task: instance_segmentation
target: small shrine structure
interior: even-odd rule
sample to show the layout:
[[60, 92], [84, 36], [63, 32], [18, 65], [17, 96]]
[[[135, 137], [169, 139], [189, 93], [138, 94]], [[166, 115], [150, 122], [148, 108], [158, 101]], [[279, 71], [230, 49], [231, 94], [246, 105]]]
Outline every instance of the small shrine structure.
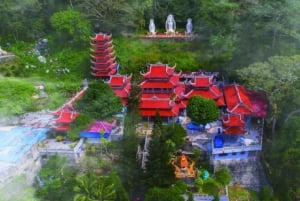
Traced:
[[111, 75], [109, 81], [108, 79], [107, 83], [112, 89], [116, 95], [122, 99], [122, 103], [123, 105], [127, 105], [128, 101], [128, 98], [131, 87], [131, 76], [119, 75]]
[[175, 157], [171, 159], [171, 163], [175, 169], [175, 171], [174, 173], [176, 178], [179, 179], [191, 178], [195, 178], [195, 167], [194, 169], [195, 162], [191, 160], [188, 156], [184, 154], [179, 154], [181, 155], [175, 156]]

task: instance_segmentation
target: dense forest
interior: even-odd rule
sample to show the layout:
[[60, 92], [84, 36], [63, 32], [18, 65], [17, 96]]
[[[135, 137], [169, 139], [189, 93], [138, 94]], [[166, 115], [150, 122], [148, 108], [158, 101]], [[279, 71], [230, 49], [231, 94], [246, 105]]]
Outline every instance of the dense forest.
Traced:
[[[80, 88], [81, 80], [85, 78], [92, 79], [89, 74], [90, 37], [99, 32], [112, 33], [118, 62], [122, 74], [133, 74], [133, 80], [140, 81], [139, 72], [145, 70], [147, 63], [160, 62], [177, 65], [176, 70], [194, 71], [201, 69], [209, 71], [220, 71], [227, 82], [238, 82], [250, 89], [265, 91], [268, 96], [269, 108], [265, 126], [264, 147], [262, 160], [277, 200], [292, 201], [300, 199], [300, 122], [300, 12], [300, 1], [294, 0], [129, 0], [2, 0], [0, 6], [1, 27], [0, 32], [0, 44], [1, 48], [16, 55], [14, 60], [0, 64], [0, 112], [2, 116], [17, 115], [30, 111], [55, 108]], [[142, 173], [135, 170], [132, 154], [136, 150], [130, 150], [130, 144], [136, 143], [136, 138], [128, 134], [123, 141], [121, 162], [126, 168], [119, 174], [121, 179], [112, 173], [96, 186], [100, 188], [103, 183], [108, 185], [111, 180], [121, 187], [121, 180], [125, 188], [116, 188], [117, 194], [106, 200], [127, 200], [125, 192], [132, 194], [131, 190], [139, 185], [138, 179]], [[193, 31], [197, 36], [191, 41], [172, 42], [163, 40], [157, 41], [141, 40], [137, 36], [147, 33], [150, 18], [154, 19], [159, 32], [164, 32], [165, 19], [170, 13], [174, 14], [178, 32], [184, 32], [187, 18], [192, 18], [194, 27]], [[59, 180], [49, 186], [48, 192], [40, 191], [39, 196], [45, 200], [57, 200], [54, 196], [66, 196], [70, 200], [68, 188], [60, 186], [63, 180]], [[90, 190], [80, 186], [89, 181], [99, 182], [92, 171], [85, 177], [77, 176], [72, 179], [73, 172], [61, 169], [71, 176], [64, 183], [76, 183], [77, 200], [84, 200], [81, 196], [82, 190]], [[35, 89], [29, 84], [41, 81], [47, 84], [47, 93], [52, 96], [45, 102], [33, 102], [30, 98]], [[47, 63], [41, 63], [35, 54], [38, 44], [43, 39], [47, 39], [47, 47], [38, 52], [47, 59]], [[164, 185], [154, 188], [151, 178], [143, 178], [153, 190], [159, 191]], [[135, 122], [138, 118], [131, 114], [128, 121]], [[18, 100], [19, 104], [10, 102], [11, 98]], [[124, 134], [133, 132], [130, 126]], [[129, 111], [135, 112], [134, 107], [129, 105]], [[55, 169], [60, 164], [50, 164]], [[271, 200], [275, 198], [264, 198], [264, 200]], [[44, 172], [49, 175], [50, 169]], [[170, 197], [174, 193], [169, 191]]]

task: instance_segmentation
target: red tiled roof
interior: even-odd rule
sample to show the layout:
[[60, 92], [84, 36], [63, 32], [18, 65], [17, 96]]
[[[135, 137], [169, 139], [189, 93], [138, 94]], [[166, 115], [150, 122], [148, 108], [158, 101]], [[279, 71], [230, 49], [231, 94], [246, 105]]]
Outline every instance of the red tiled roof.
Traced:
[[179, 84], [180, 74], [175, 74], [175, 73], [170, 77], [169, 81], [174, 85], [178, 85]]
[[149, 68], [148, 66], [148, 71], [146, 73], [142, 74], [144, 78], [168, 78], [172, 75], [174, 74], [175, 67], [170, 67], [166, 64], [150, 64]]
[[95, 55], [91, 55], [91, 56], [94, 62], [95, 61], [106, 61], [110, 59], [110, 58], [114, 58], [115, 56], [115, 52], [114, 51], [107, 54], [100, 55], [100, 54]]
[[173, 104], [174, 105], [176, 104], [168, 99], [161, 99], [154, 96], [150, 99], [142, 99], [140, 104], [140, 108], [153, 109], [167, 109], [172, 108]]
[[117, 88], [112, 88], [112, 89], [116, 95], [122, 98], [127, 98], [129, 96], [129, 92], [131, 88], [131, 83], [129, 82], [127, 83], [126, 83], [124, 87], [119, 89]]
[[101, 49], [101, 47], [106, 48], [112, 45], [113, 43], [113, 41], [112, 40], [106, 41], [108, 40], [105, 40], [101, 41], [93, 41], [89, 44], [94, 48], [100, 47]]
[[210, 87], [209, 89], [205, 90], [193, 89], [186, 94], [184, 96], [189, 99], [194, 96], [200, 96], [206, 98], [215, 100], [221, 97], [222, 95], [221, 91], [216, 87], [212, 87], [214, 86]]
[[122, 86], [127, 82], [126, 77], [127, 76], [119, 75], [112, 75], [114, 76], [110, 76], [110, 78], [107, 83], [112, 87], [115, 86]]
[[203, 75], [199, 75], [194, 77], [194, 81], [192, 82], [191, 83], [192, 86], [197, 87], [204, 87], [206, 88], [210, 86], [211, 84], [212, 86], [214, 76]]
[[109, 71], [103, 72], [99, 71], [93, 72], [91, 74], [96, 77], [109, 77], [110, 75], [114, 75], [116, 73], [116, 69], [112, 69]]
[[94, 70], [96, 72], [106, 72], [116, 68], [117, 64], [116, 63], [112, 63], [108, 65], [98, 65], [90, 67], [93, 69], [91, 70]]
[[150, 93], [144, 93], [142, 94], [141, 95], [141, 99], [150, 99], [154, 96], [159, 99], [169, 99], [171, 95], [172, 94], [164, 93], [154, 93], [156, 94]]
[[216, 100], [217, 107], [218, 106], [222, 107], [220, 106], [226, 106], [224, 98], [224, 96], [222, 96]]
[[244, 115], [238, 114], [222, 114], [222, 122], [224, 127], [244, 127], [245, 125], [245, 119]]
[[74, 112], [67, 112], [63, 111], [59, 116], [57, 120], [56, 118], [56, 123], [71, 123], [76, 119], [79, 114], [80, 113]]
[[92, 64], [96, 66], [101, 65], [109, 65], [115, 62], [115, 58], [110, 58], [105, 61], [91, 61]]
[[175, 95], [176, 94], [178, 98], [181, 98], [182, 97], [185, 90], [185, 85], [183, 84], [181, 84], [177, 86], [176, 87], [174, 90]]
[[116, 96], [123, 98], [127, 98], [129, 94], [128, 91], [127, 91], [123, 89], [113, 89], [113, 93], [114, 92]]
[[160, 116], [167, 117], [169, 117], [178, 116], [179, 110], [179, 106], [175, 104], [172, 108], [167, 109], [153, 108], [154, 109], [148, 108], [144, 108], [140, 109], [140, 112], [141, 116], [155, 116], [157, 111], [158, 110], [160, 114]]
[[104, 49], [91, 49], [92, 52], [96, 54], [107, 54], [111, 53], [114, 49], [113, 48], [115, 47], [112, 46]]
[[169, 88], [167, 89], [174, 88], [174, 86], [171, 82], [167, 81], [159, 81], [153, 82], [147, 80], [143, 81], [140, 85], [140, 88], [160, 88], [162, 89]]
[[98, 33], [92, 38], [91, 39], [91, 40], [96, 41], [110, 40], [112, 36], [113, 35], [109, 35], [102, 33]]
[[235, 135], [242, 134], [246, 133], [246, 130], [244, 128], [238, 127], [232, 127], [224, 129], [223, 128], [224, 133], [230, 135]]
[[246, 90], [243, 86], [235, 84], [233, 85], [229, 85], [224, 87], [224, 94], [228, 112], [230, 113], [247, 114], [252, 114], [253, 108], [252, 110], [252, 105], [249, 97]]

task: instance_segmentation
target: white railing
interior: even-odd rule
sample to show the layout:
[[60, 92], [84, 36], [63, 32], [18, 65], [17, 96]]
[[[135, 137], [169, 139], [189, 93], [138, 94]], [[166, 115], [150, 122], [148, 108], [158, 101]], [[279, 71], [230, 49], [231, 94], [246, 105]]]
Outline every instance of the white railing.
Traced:
[[262, 146], [261, 144], [257, 144], [257, 145], [240, 146], [230, 147], [214, 148], [213, 146], [212, 150], [212, 154], [217, 154], [228, 153], [232, 153], [246, 151], [260, 151], [262, 150]]

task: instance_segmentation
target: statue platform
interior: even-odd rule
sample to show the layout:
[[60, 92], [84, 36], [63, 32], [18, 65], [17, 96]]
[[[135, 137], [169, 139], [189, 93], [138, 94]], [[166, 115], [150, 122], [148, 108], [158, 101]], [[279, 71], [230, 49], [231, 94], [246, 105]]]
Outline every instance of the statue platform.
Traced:
[[170, 33], [169, 34], [165, 33], [160, 33], [156, 34], [151, 34], [141, 35], [138, 37], [145, 39], [149, 38], [154, 39], [170, 39], [168, 38], [183, 39], [194, 38], [198, 35], [193, 34], [177, 33], [174, 34]]

